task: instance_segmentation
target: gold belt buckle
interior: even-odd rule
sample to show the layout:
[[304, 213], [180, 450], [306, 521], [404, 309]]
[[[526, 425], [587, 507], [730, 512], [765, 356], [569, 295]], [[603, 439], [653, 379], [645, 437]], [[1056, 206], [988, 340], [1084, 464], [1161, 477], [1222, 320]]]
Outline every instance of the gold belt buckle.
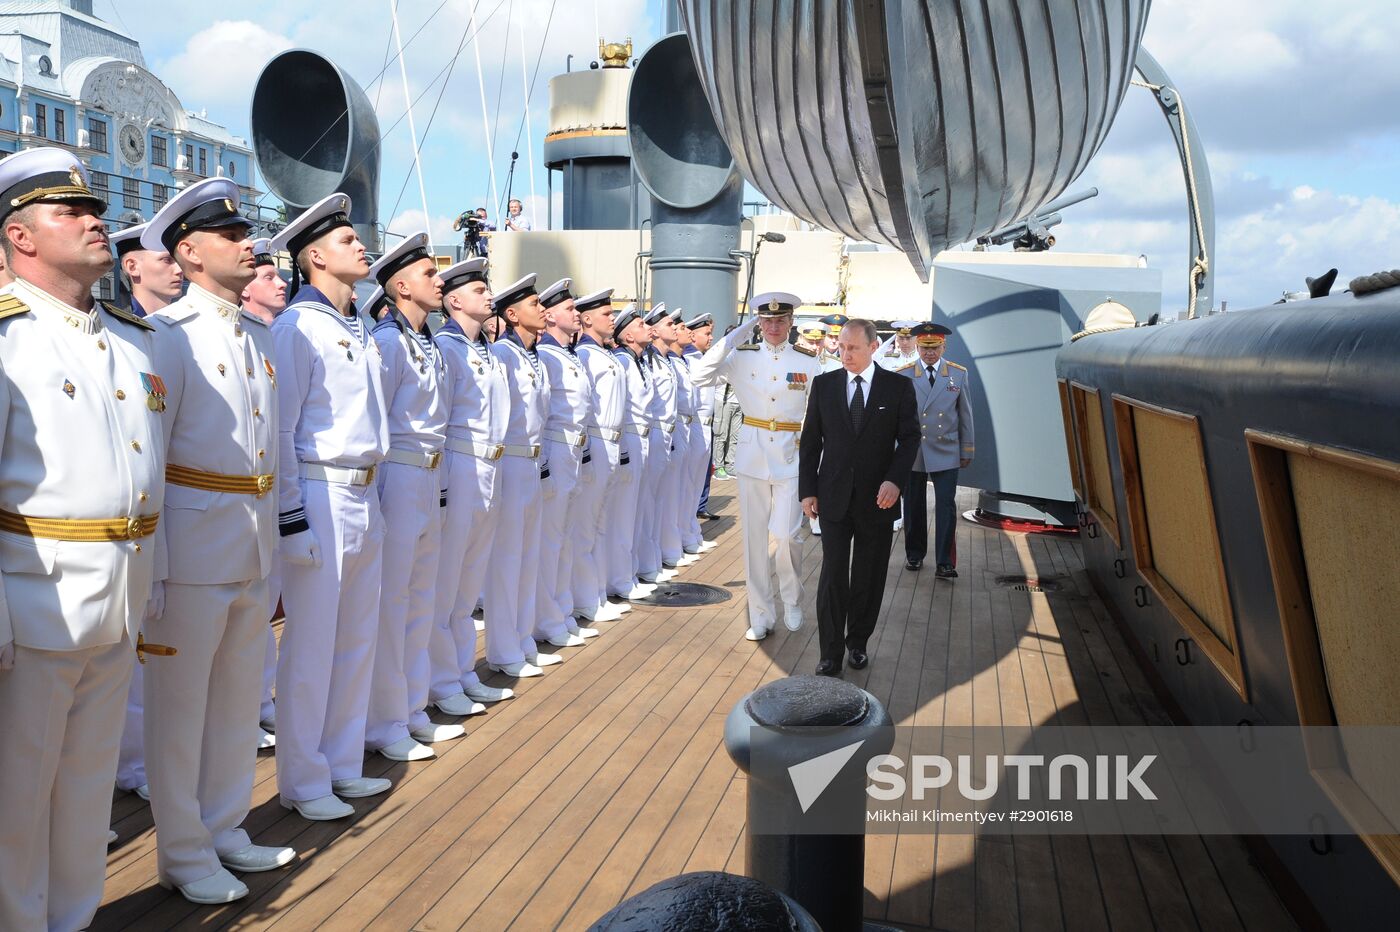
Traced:
[[492, 461], [499, 460], [504, 454], [504, 444], [496, 444], [491, 450], [488, 459]]
[[256, 496], [260, 498], [267, 492], [271, 490], [273, 483], [273, 476], [268, 474], [261, 474], [256, 476], [256, 481], [257, 489]]
[[441, 451], [435, 451], [430, 454], [428, 468], [430, 470], [435, 470], [439, 467], [442, 455]]
[[586, 444], [587, 440], [587, 436], [586, 432], [581, 432], [575, 444], [574, 445], [581, 448]]
[[768, 429], [772, 432], [777, 432], [778, 428], [778, 421], [775, 419], [771, 419], [768, 423]]
[[125, 539], [132, 540], [139, 539], [142, 535], [142, 520], [138, 517], [128, 517], [126, 520], [126, 534]]
[[531, 458], [537, 458], [540, 454], [542, 448], [540, 444], [535, 444], [530, 446], [531, 452]]
[[377, 469], [377, 464], [374, 464], [366, 469], [366, 477], [364, 485], [371, 485], [374, 481]]

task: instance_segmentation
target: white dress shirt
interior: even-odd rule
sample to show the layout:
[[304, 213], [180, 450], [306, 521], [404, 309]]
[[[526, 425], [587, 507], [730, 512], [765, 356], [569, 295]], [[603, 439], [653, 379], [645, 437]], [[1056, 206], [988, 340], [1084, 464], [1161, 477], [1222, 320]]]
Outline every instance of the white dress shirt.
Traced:
[[861, 373], [846, 372], [846, 400], [849, 407], [854, 396], [855, 388], [855, 379], [858, 374], [862, 380], [861, 384], [863, 389], [863, 400], [868, 403], [871, 383], [876, 366], [873, 360]]

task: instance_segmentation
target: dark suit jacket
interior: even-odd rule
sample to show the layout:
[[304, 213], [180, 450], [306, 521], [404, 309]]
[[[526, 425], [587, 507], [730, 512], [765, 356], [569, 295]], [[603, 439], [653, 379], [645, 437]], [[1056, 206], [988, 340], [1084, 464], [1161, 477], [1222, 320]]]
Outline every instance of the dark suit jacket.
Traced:
[[888, 480], [903, 489], [921, 443], [915, 391], [911, 380], [876, 366], [868, 389], [860, 434], [853, 430], [846, 395], [847, 370], [841, 369], [819, 375], [813, 383], [799, 444], [799, 498], [817, 497], [820, 517], [840, 521], [849, 514], [856, 519], [881, 517], [893, 523], [899, 512], [899, 508], [879, 509], [875, 501], [880, 484]]

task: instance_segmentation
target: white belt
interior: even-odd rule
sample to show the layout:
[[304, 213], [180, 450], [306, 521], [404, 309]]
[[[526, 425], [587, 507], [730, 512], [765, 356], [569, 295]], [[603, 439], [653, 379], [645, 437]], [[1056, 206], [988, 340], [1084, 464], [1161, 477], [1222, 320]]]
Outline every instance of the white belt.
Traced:
[[587, 433], [596, 438], [611, 442], [618, 442], [623, 431], [599, 427], [588, 427]]
[[447, 449], [455, 453], [472, 456], [490, 461], [498, 460], [504, 454], [504, 445], [483, 443], [471, 440], [462, 440], [449, 438], [446, 442]]
[[657, 422], [650, 425], [650, 429], [659, 430], [668, 435], [674, 431], [675, 427], [675, 423], [673, 422], [668, 423], [664, 422]]
[[504, 455], [533, 459], [538, 458], [541, 448], [539, 444], [525, 445], [502, 444], [502, 451]]
[[314, 463], [299, 463], [299, 475], [304, 478], [354, 486], [368, 486], [374, 481], [377, 466], [362, 468], [350, 468]]
[[441, 450], [427, 452], [390, 449], [386, 457], [386, 462], [412, 466], [430, 470], [435, 470], [441, 462], [442, 454]]
[[650, 427], [645, 427], [629, 424], [622, 427], [622, 432], [641, 437], [645, 437], [650, 432]]
[[587, 441], [587, 434], [581, 431], [565, 429], [544, 429], [543, 438], [574, 447], [583, 447]]

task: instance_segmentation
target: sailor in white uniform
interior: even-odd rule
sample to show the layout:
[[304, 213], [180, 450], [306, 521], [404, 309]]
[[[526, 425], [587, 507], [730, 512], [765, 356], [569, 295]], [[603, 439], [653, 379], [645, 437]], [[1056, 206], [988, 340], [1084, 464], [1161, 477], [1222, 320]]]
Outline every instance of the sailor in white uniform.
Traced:
[[694, 519], [694, 486], [690, 472], [692, 461], [690, 427], [694, 425], [696, 410], [695, 389], [689, 365], [681, 355], [686, 342], [682, 308], [678, 307], [669, 313], [665, 326], [658, 334], [675, 383], [675, 411], [673, 420], [671, 466], [664, 480], [664, 507], [661, 517], [661, 542], [664, 566], [678, 569], [697, 561], [698, 545], [690, 539], [691, 550], [687, 551], [686, 546], [691, 523]]
[[[446, 435], [447, 503], [445, 508], [436, 592], [435, 621], [429, 646], [432, 671], [430, 699], [445, 714], [464, 716], [484, 712], [484, 704], [514, 697], [512, 689], [482, 685], [476, 670], [477, 631], [472, 614], [481, 597], [491, 562], [496, 526], [502, 512], [500, 466], [511, 399], [505, 369], [492, 355], [481, 328], [492, 313], [485, 258], [465, 259], [442, 272], [444, 310], [448, 319], [433, 338], [444, 361], [442, 391], [449, 407]], [[489, 619], [487, 637], [515, 644], [517, 637], [513, 619], [499, 614]]]
[[633, 602], [645, 598], [655, 591], [655, 586], [638, 580], [638, 512], [649, 504], [643, 498], [651, 428], [648, 415], [654, 393], [649, 368], [643, 357], [651, 334], [638, 307], [630, 305], [615, 315], [613, 334], [617, 346], [613, 357], [624, 367], [625, 403], [621, 422], [622, 442], [615, 494], [609, 497], [604, 518], [609, 554], [607, 563], [608, 593]]
[[912, 329], [920, 323], [913, 320], [900, 320], [891, 322], [894, 332], [881, 345], [876, 351], [875, 362], [883, 368], [892, 371], [899, 371], [919, 360]]
[[652, 389], [647, 415], [649, 441], [639, 500], [637, 539], [635, 545], [638, 579], [645, 583], [663, 583], [675, 577], [674, 570], [666, 567], [661, 538], [662, 534], [665, 490], [672, 454], [673, 435], [676, 421], [676, 383], [674, 370], [665, 354], [666, 344], [659, 331], [671, 329], [666, 303], [660, 302], [643, 318], [648, 330], [648, 345], [643, 357]]
[[87, 173], [72, 153], [35, 147], [0, 160], [0, 231], [13, 280], [0, 293], [0, 788], [0, 930], [86, 929], [102, 897], [112, 793], [133, 651], [151, 593], [157, 529], [163, 497], [165, 462], [161, 421], [165, 385], [153, 361], [153, 327], [122, 309], [92, 301], [91, 290], [113, 262], [101, 215], [106, 205], [89, 189]]
[[228, 871], [260, 872], [281, 867], [296, 858], [293, 848], [254, 845], [241, 825], [250, 810], [268, 620], [267, 579], [277, 555], [278, 522], [275, 481], [278, 446], [276, 382], [272, 336], [266, 324], [239, 309], [240, 294], [255, 274], [250, 222], [238, 212], [239, 188], [227, 179], [213, 178], [191, 185], [166, 204], [142, 233], [145, 247], [174, 255], [190, 285], [184, 298], [147, 317], [157, 328], [157, 363], [169, 393], [162, 419], [167, 451], [167, 494], [156, 542], [158, 586], [164, 586], [164, 613], [147, 621], [147, 634], [176, 648], [178, 654], [148, 671], [145, 681], [145, 743], [148, 750], [159, 879], [197, 904], [221, 904], [247, 896], [248, 888]]
[[592, 462], [586, 425], [593, 411], [593, 386], [587, 370], [572, 347], [579, 330], [579, 316], [571, 291], [572, 281], [566, 277], [543, 290], [539, 296], [547, 327], [539, 337], [538, 352], [550, 385], [550, 409], [543, 433], [546, 458], [550, 465], [550, 477], [544, 488], [535, 638], [557, 647], [582, 647], [587, 639], [599, 635], [596, 629], [579, 626], [573, 615], [573, 558], [578, 544], [585, 459]]
[[602, 345], [612, 338], [614, 315], [610, 288], [576, 299], [581, 331], [574, 350], [588, 373], [594, 394], [585, 425], [589, 438], [589, 461], [581, 467], [582, 479], [577, 497], [580, 503], [573, 561], [573, 614], [590, 622], [619, 621], [631, 605], [616, 605], [608, 600], [607, 573], [609, 548], [604, 510], [620, 483], [622, 421], [626, 400], [626, 372], [621, 362]]
[[284, 608], [288, 617], [281, 642], [277, 682], [277, 779], [282, 804], [313, 820], [345, 819], [355, 811], [343, 799], [379, 794], [391, 788], [388, 779], [363, 777], [365, 727], [376, 638], [385, 529], [374, 478], [390, 446], [380, 352], [353, 306], [353, 285], [369, 272], [364, 249], [350, 222], [350, 197], [336, 193], [308, 209], [274, 238], [273, 249], [288, 252], [308, 281], [272, 326], [278, 382], [280, 447], [278, 477]]
[[[752, 328], [741, 326], [710, 348], [696, 368], [696, 384], [712, 385], [725, 378], [738, 397], [743, 416], [736, 457], [741, 519], [743, 529], [750, 627], [745, 637], [760, 641], [774, 628], [772, 574], [777, 571], [786, 627], [797, 631], [803, 619], [800, 603], [800, 546], [797, 537], [803, 517], [797, 495], [798, 467], [797, 443], [811, 382], [820, 371], [816, 357], [800, 353], [786, 342], [794, 310], [802, 302], [793, 294], [774, 292], [756, 296], [750, 303], [758, 315], [762, 340], [747, 344]], [[769, 559], [771, 539], [776, 539], [775, 559]]]
[[[549, 481], [549, 464], [542, 455], [543, 428], [549, 412], [550, 392], [548, 380], [537, 354], [536, 342], [545, 325], [535, 286], [535, 274], [530, 274], [502, 290], [493, 300], [494, 310], [504, 318], [507, 329], [491, 347], [494, 358], [504, 368], [510, 393], [510, 410], [500, 468], [502, 473], [501, 518], [497, 528], [492, 571], [488, 574], [483, 607], [488, 626], [486, 659], [490, 668], [514, 677], [541, 676], [543, 666], [562, 662], [560, 655], [539, 653], [534, 638], [537, 576], [539, 564], [543, 483]], [[515, 626], [516, 641], [491, 636], [490, 626], [505, 618]]]
[[681, 479], [681, 499], [678, 513], [681, 524], [683, 549], [687, 555], [697, 555], [708, 551], [698, 516], [699, 505], [710, 462], [708, 426], [713, 409], [714, 388], [698, 386], [694, 380], [694, 368], [702, 358], [702, 351], [696, 348], [695, 341], [701, 334], [712, 331], [712, 318], [707, 314], [694, 316], [678, 328], [678, 343], [681, 353], [676, 369], [689, 390], [688, 406], [682, 410], [682, 421], [687, 431], [687, 456]]
[[[718, 391], [714, 385], [699, 385], [694, 378], [695, 370], [704, 354], [712, 346], [714, 337], [714, 325], [712, 316], [706, 312], [691, 319], [686, 326], [690, 333], [691, 345], [686, 348], [685, 355], [692, 379], [699, 394], [699, 419], [704, 438], [705, 450], [703, 461], [697, 456], [701, 472], [696, 514], [697, 521], [714, 519], [708, 508], [710, 487], [713, 474], [713, 454], [714, 420]], [[700, 551], [705, 552], [718, 546], [715, 542], [701, 539]]]
[[438, 560], [445, 495], [445, 474], [441, 470], [449, 403], [441, 391], [443, 364], [426, 323], [428, 314], [442, 305], [442, 286], [426, 233], [417, 233], [387, 252], [371, 268], [370, 273], [392, 302], [372, 332], [382, 359], [390, 448], [377, 480], [385, 531], [379, 625], [366, 730], [366, 748], [394, 761], [422, 760], [436, 756], [428, 744], [462, 737], [466, 730], [459, 724], [436, 725], [427, 718], [430, 680], [428, 649], [433, 623]]

